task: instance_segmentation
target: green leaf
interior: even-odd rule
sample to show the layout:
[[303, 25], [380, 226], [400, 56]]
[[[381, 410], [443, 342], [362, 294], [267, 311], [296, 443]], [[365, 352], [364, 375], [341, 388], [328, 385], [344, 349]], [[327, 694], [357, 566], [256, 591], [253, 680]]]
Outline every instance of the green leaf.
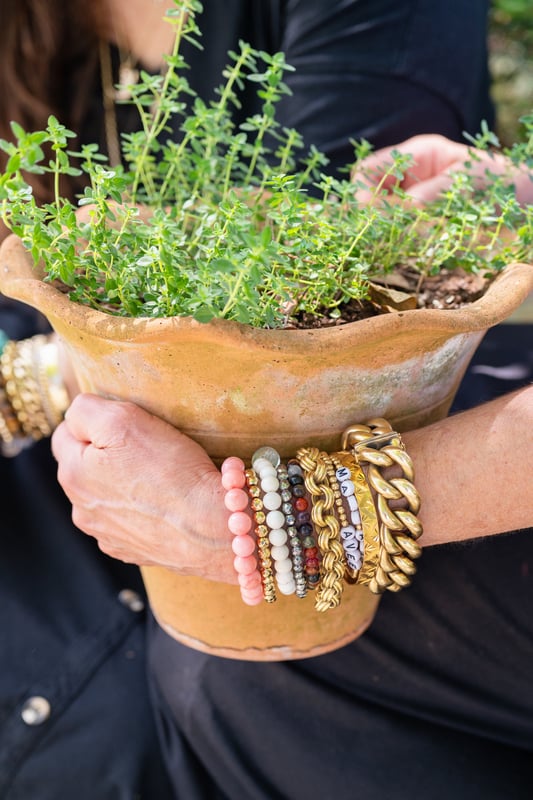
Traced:
[[213, 311], [205, 306], [201, 306], [201, 307], [197, 309], [194, 313], [193, 317], [196, 321], [204, 323], [210, 322], [215, 316]]

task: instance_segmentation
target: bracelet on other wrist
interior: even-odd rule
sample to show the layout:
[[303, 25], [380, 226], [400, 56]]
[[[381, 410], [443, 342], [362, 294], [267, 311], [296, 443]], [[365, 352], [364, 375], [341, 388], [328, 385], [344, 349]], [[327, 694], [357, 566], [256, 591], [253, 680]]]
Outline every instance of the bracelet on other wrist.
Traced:
[[8, 339], [4, 332], [0, 332], [0, 429], [1, 451], [4, 456], [15, 456], [32, 443], [51, 434], [60, 423], [69, 403], [68, 393], [60, 375], [58, 349], [51, 337], [39, 334], [30, 338], [18, 341]]

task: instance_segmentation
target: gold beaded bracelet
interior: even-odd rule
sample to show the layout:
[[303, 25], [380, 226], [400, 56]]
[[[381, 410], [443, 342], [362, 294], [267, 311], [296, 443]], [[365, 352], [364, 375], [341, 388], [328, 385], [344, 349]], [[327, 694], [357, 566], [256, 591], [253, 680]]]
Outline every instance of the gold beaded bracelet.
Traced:
[[270, 545], [268, 535], [268, 527], [266, 524], [266, 517], [260, 491], [258, 484], [258, 477], [254, 470], [251, 468], [245, 470], [245, 478], [251, 500], [250, 506], [253, 514], [255, 525], [254, 532], [257, 538], [257, 546], [259, 566], [265, 601], [268, 603], [272, 603], [276, 601], [276, 593], [273, 568]]

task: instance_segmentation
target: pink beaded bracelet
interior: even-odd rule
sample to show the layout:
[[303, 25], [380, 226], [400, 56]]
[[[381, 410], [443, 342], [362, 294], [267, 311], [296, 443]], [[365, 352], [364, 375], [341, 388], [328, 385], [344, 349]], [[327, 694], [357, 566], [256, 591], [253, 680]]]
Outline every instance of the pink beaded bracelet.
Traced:
[[246, 484], [245, 465], [243, 461], [236, 457], [230, 457], [223, 462], [221, 469], [221, 479], [222, 485], [226, 492], [223, 502], [230, 513], [228, 520], [228, 529], [233, 536], [232, 545], [232, 550], [235, 556], [233, 564], [237, 575], [242, 599], [248, 605], [256, 605], [263, 601], [263, 592], [261, 576], [257, 567], [257, 559], [254, 554], [256, 548], [254, 539], [250, 534], [252, 527], [252, 518], [247, 512], [249, 505], [249, 496], [243, 488]]

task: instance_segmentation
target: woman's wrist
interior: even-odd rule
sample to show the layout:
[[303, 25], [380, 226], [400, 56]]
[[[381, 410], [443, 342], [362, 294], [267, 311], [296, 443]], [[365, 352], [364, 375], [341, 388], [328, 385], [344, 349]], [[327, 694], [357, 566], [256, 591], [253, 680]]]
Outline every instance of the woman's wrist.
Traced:
[[493, 535], [529, 527], [533, 521], [532, 481], [533, 419], [533, 385], [472, 409], [447, 418], [428, 427], [404, 434], [404, 439], [414, 462], [417, 476], [417, 485], [424, 499], [420, 517], [424, 527], [424, 534], [420, 542], [426, 546]]

